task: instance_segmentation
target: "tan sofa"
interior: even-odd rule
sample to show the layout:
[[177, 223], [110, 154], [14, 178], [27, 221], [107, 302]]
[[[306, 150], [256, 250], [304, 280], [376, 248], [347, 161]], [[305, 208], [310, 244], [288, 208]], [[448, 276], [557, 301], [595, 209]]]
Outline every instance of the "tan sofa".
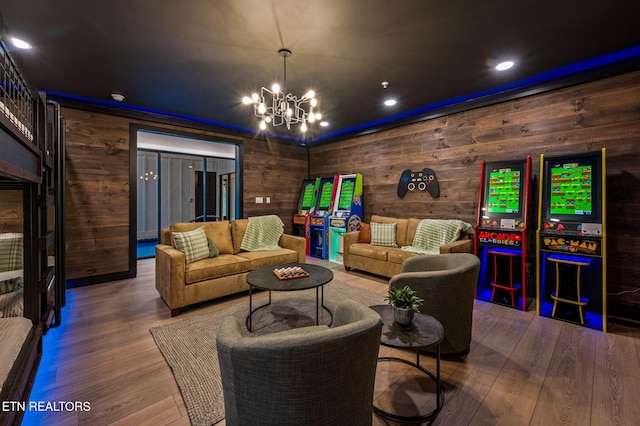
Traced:
[[[279, 241], [280, 250], [247, 252], [240, 249], [248, 222], [247, 218], [240, 220], [197, 223], [175, 223], [161, 231], [161, 244], [156, 245], [156, 289], [170, 309], [172, 317], [177, 315], [181, 308], [193, 304], [248, 290], [246, 276], [250, 271], [264, 266], [294, 262], [305, 263], [305, 238], [284, 234]], [[204, 259], [185, 265], [185, 255], [174, 247], [171, 232], [185, 232], [194, 230], [202, 226], [206, 227], [205, 232], [219, 250], [219, 256]]]
[[[344, 266], [346, 270], [355, 269], [391, 278], [401, 272], [403, 262], [407, 259], [420, 254], [399, 248], [412, 245], [417, 228], [421, 220], [416, 218], [404, 219], [372, 215], [371, 222], [384, 223], [396, 223], [396, 240], [397, 248], [393, 247], [378, 246], [359, 242], [359, 231], [345, 233], [343, 243]], [[471, 234], [461, 234], [460, 240], [440, 246], [440, 253], [473, 253], [473, 242]]]

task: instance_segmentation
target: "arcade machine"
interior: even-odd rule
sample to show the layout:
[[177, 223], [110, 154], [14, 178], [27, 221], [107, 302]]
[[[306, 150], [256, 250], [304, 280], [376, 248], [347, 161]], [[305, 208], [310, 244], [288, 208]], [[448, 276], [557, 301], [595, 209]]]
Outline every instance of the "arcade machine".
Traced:
[[481, 261], [481, 269], [477, 286], [476, 299], [507, 305], [525, 311], [532, 302], [533, 289], [527, 293], [527, 260], [530, 228], [528, 218], [531, 171], [531, 160], [529, 156], [524, 160], [482, 163], [477, 220], [474, 235], [474, 251]]
[[[297, 207], [297, 213], [293, 215], [293, 234], [297, 236], [306, 237], [306, 233], [308, 226], [309, 216], [315, 206], [316, 199], [320, 178], [303, 180], [303, 183]], [[309, 241], [307, 237], [306, 239], [306, 247], [305, 251], [306, 255], [309, 255]]]
[[360, 223], [363, 218], [363, 185], [362, 174], [339, 175], [336, 192], [336, 199], [331, 216], [329, 218], [329, 260], [340, 263], [343, 263], [343, 236], [345, 232], [356, 231], [360, 229]]
[[308, 240], [309, 256], [317, 257], [326, 260], [328, 259], [328, 240], [329, 232], [328, 219], [333, 207], [338, 176], [328, 178], [320, 178], [318, 193], [313, 211], [310, 215], [306, 235]]
[[540, 180], [539, 219], [537, 234], [537, 314], [574, 323], [606, 332], [607, 324], [606, 299], [606, 152], [604, 147], [601, 151], [562, 157], [545, 158], [542, 154], [540, 161]]

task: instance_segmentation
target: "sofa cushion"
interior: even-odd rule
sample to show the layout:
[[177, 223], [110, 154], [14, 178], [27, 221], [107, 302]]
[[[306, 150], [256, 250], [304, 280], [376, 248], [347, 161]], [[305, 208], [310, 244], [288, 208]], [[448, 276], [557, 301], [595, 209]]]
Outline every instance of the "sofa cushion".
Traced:
[[397, 223], [396, 232], [396, 241], [398, 246], [412, 245], [412, 240], [407, 240], [407, 231], [408, 227], [409, 219], [405, 219], [389, 217], [374, 215], [371, 216], [371, 222], [384, 223]]
[[405, 260], [406, 260], [417, 255], [417, 253], [410, 252], [399, 248], [397, 249], [389, 249], [387, 259], [390, 262], [399, 264], [403, 264]]
[[171, 232], [182, 232], [191, 231], [199, 227], [204, 226], [206, 236], [212, 239], [221, 254], [234, 254], [233, 245], [231, 237], [231, 227], [229, 221], [215, 221], [217, 222], [191, 223], [173, 223], [170, 227]]
[[237, 254], [236, 256], [244, 258], [250, 262], [249, 269], [252, 270], [266, 266], [284, 263], [298, 262], [298, 253], [293, 250], [283, 248], [275, 251], [262, 251], [248, 252], [244, 251]]
[[184, 253], [185, 257], [185, 263], [190, 264], [196, 261], [210, 257], [209, 256], [209, 248], [206, 233], [205, 235], [204, 227], [200, 227], [194, 230], [185, 232], [173, 232], [172, 235], [176, 249]]
[[248, 223], [248, 219], [237, 219], [232, 221], [231, 222], [231, 227], [232, 241], [235, 255], [241, 251], [241, 246]]
[[203, 259], [197, 262], [185, 266], [185, 284], [191, 284], [202, 281], [250, 271], [250, 263], [247, 259], [231, 254], [222, 254], [216, 257]]
[[378, 260], [386, 261], [388, 256], [388, 252], [390, 248], [381, 246], [374, 246], [370, 244], [362, 243], [355, 243], [350, 246], [349, 252], [351, 255], [355, 255]]
[[397, 223], [381, 223], [371, 222], [371, 245], [390, 247], [397, 247], [396, 240], [396, 233]]

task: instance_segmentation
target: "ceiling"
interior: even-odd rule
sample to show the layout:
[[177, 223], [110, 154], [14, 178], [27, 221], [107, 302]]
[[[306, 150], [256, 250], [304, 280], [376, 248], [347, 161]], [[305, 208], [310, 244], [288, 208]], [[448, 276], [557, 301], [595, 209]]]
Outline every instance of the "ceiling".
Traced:
[[[287, 60], [287, 91], [302, 96], [310, 87], [316, 91], [327, 128], [314, 125], [303, 135], [297, 127], [268, 128], [269, 133], [301, 145], [326, 142], [426, 118], [447, 111], [539, 91], [622, 70], [640, 69], [639, 1], [565, 0], [553, 2], [522, 0], [497, 0], [478, 2], [447, 0], [325, 0], [307, 1], [285, 0], [195, 0], [167, 1], [151, 0], [90, 2], [85, 0], [0, 0], [0, 8], [7, 36], [16, 36], [30, 42], [34, 48], [17, 53], [29, 79], [41, 90], [61, 99], [154, 112], [225, 128], [229, 132], [261, 137], [258, 120], [240, 98], [283, 78], [283, 59], [276, 53], [283, 47], [294, 52]], [[498, 72], [491, 67], [504, 59], [512, 59], [517, 64], [508, 71]], [[111, 99], [112, 92], [126, 96], [120, 105]], [[398, 99], [392, 108], [383, 105], [386, 96]], [[383, 89], [381, 81], [389, 81], [389, 88]]]

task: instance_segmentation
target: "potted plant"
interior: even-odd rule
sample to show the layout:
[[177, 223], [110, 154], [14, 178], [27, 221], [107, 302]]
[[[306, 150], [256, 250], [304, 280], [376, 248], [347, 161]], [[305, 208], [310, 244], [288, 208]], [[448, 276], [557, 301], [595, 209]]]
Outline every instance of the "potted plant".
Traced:
[[402, 326], [407, 327], [411, 324], [415, 312], [419, 312], [419, 308], [423, 305], [424, 299], [418, 297], [415, 291], [411, 289], [407, 284], [403, 287], [399, 288], [390, 288], [387, 297], [385, 297], [392, 309], [394, 316], [394, 320]]

